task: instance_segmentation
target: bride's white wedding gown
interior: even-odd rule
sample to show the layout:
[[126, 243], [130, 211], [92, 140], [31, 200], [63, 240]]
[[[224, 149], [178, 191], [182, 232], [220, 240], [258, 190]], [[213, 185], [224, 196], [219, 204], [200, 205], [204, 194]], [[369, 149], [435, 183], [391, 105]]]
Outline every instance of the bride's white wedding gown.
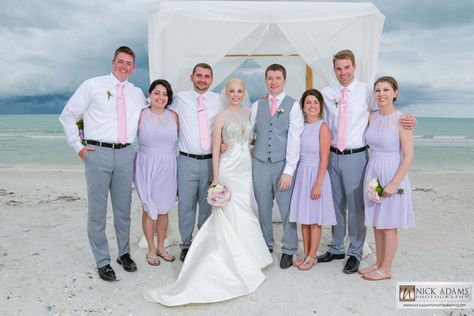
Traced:
[[249, 149], [249, 136], [251, 128], [249, 120], [249, 113], [247, 109], [241, 109], [239, 113], [224, 111], [224, 125], [222, 133], [223, 141], [230, 146], [221, 156], [219, 167], [220, 182], [225, 184], [231, 189], [231, 199], [224, 209], [214, 207], [211, 215], [198, 232], [193, 241], [178, 277], [174, 284], [155, 289], [145, 290], [144, 295], [146, 300], [160, 303], [167, 306], [183, 305], [193, 303], [206, 303], [222, 301], [251, 293], [264, 281], [265, 277], [261, 269], [272, 262], [272, 258], [267, 248], [257, 219], [251, 208], [250, 202], [252, 193], [251, 160]]

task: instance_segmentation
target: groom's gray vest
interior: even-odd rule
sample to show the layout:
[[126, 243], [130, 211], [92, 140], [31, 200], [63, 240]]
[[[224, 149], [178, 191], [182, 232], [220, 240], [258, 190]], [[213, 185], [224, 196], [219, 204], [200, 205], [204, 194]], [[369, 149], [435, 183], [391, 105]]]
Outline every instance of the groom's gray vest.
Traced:
[[258, 105], [255, 123], [256, 135], [256, 144], [254, 157], [264, 162], [269, 160], [273, 162], [283, 161], [286, 157], [287, 137], [289, 126], [289, 115], [295, 102], [295, 100], [288, 96], [285, 96], [276, 114], [271, 118], [269, 104], [268, 100], [259, 100]]

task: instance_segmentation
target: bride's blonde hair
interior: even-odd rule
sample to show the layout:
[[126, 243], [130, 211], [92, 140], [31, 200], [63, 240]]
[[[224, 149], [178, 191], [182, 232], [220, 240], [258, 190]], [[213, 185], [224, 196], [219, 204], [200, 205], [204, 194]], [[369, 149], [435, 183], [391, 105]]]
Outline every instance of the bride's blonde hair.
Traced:
[[227, 93], [228, 86], [232, 83], [236, 83], [241, 85], [245, 93], [245, 89], [246, 90], [244, 82], [239, 78], [231, 78], [226, 84], [226, 91]]

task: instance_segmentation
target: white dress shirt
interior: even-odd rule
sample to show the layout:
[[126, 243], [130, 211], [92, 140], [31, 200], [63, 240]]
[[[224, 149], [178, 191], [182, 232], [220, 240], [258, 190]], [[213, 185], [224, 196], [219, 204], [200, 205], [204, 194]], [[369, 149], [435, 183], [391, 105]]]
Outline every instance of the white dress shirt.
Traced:
[[[197, 99], [199, 94], [193, 90], [178, 92], [173, 98], [173, 103], [170, 105], [169, 109], [177, 113], [179, 120], [179, 150], [187, 153], [200, 155], [212, 153], [212, 142], [208, 151], [204, 151], [201, 147], [200, 142], [200, 134]], [[208, 121], [209, 139], [211, 140], [212, 129], [215, 115], [223, 109], [223, 103], [220, 95], [210, 91], [208, 91], [203, 94], [206, 113]]]
[[[283, 173], [293, 176], [295, 170], [300, 156], [300, 137], [304, 128], [304, 118], [299, 104], [296, 100], [289, 114], [289, 126], [287, 139], [286, 158], [286, 164]], [[258, 100], [253, 103], [251, 110], [251, 122], [252, 130], [255, 134], [255, 122], [258, 106]], [[277, 109], [279, 108], [287, 93], [283, 92], [281, 94], [275, 97], [269, 95], [268, 104], [270, 108], [273, 98], [277, 98]]]
[[[347, 148], [350, 149], [360, 148], [366, 145], [364, 134], [368, 124], [368, 120], [370, 112], [379, 109], [375, 101], [372, 88], [367, 84], [354, 80], [348, 87], [348, 101], [347, 134]], [[325, 87], [322, 91], [325, 105], [324, 110], [323, 117], [328, 124], [331, 131], [331, 147], [337, 147], [340, 102], [343, 86], [339, 84]]]
[[[110, 143], [118, 143], [117, 91], [119, 80], [111, 73], [110, 75], [95, 77], [83, 82], [66, 104], [60, 116], [60, 121], [64, 128], [68, 144], [78, 153], [84, 147], [81, 143], [76, 122], [82, 114], [84, 122], [84, 139]], [[142, 110], [147, 104], [143, 93], [141, 89], [136, 87], [128, 81], [124, 81], [124, 90], [126, 111], [127, 133], [127, 142], [132, 143], [135, 139], [137, 132], [139, 116]]]

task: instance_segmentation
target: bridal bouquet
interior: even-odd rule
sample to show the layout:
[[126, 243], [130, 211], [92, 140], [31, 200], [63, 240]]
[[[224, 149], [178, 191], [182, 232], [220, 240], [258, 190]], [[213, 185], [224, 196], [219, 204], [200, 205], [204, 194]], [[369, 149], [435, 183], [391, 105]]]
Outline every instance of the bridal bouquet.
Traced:
[[[369, 182], [367, 186], [367, 193], [369, 200], [373, 201], [375, 203], [380, 204], [382, 200], [383, 188], [380, 184], [379, 180], [374, 178], [370, 181]], [[405, 190], [401, 189], [398, 189], [397, 194], [403, 194]]]
[[227, 204], [230, 199], [231, 193], [229, 188], [224, 184], [214, 184], [209, 187], [207, 198], [207, 202], [211, 205], [215, 207], [223, 207]]

